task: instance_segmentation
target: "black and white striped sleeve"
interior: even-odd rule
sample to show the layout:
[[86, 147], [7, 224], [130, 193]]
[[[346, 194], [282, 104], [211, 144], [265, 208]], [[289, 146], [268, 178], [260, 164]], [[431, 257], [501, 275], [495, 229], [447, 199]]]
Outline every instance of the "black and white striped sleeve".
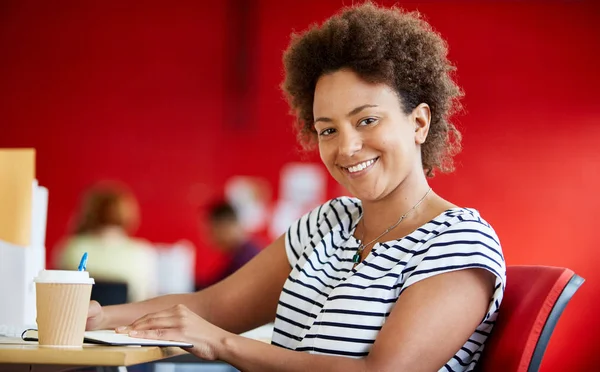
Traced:
[[291, 267], [294, 267], [305, 249], [310, 246], [310, 243], [315, 235], [319, 230], [323, 216], [327, 215], [331, 209], [335, 199], [333, 199], [315, 208], [304, 215], [294, 222], [288, 229], [285, 235], [285, 247], [287, 256]]
[[[441, 231], [434, 237], [425, 242], [419, 255], [421, 258], [416, 267], [410, 268], [411, 272], [405, 282], [403, 290], [413, 284], [430, 277], [448, 272], [466, 269], [477, 268], [489, 271], [496, 277], [495, 283], [494, 302], [501, 300], [506, 280], [506, 267], [499, 239], [491, 226], [478, 216], [461, 216], [459, 221]], [[492, 305], [489, 311], [495, 311]]]

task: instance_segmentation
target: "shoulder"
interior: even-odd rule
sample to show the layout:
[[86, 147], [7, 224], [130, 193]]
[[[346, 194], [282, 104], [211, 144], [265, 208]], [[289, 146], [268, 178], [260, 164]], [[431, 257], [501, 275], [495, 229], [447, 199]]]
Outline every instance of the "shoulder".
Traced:
[[147, 240], [142, 238], [134, 237], [130, 237], [126, 239], [126, 244], [130, 249], [135, 251], [141, 254], [153, 254], [156, 250], [153, 244]]
[[71, 236], [64, 239], [57, 245], [57, 251], [53, 259], [55, 265], [62, 269], [72, 269], [78, 265], [84, 252], [91, 251], [90, 246], [95, 243], [89, 241], [88, 237], [74, 235], [76, 236]]
[[461, 207], [457, 207], [446, 210], [443, 214], [448, 217], [457, 219], [459, 221], [474, 221], [481, 222], [485, 224], [489, 225], [481, 216], [478, 210], [473, 208]]
[[487, 269], [503, 279], [505, 272], [505, 262], [499, 238], [492, 226], [482, 218], [477, 210], [469, 208], [453, 208], [441, 214], [423, 227], [420, 238], [421, 248], [415, 257], [419, 267], [413, 274], [432, 272], [440, 272], [471, 267], [478, 267]]
[[415, 283], [435, 275], [465, 269], [482, 269], [490, 272], [496, 277], [494, 298], [500, 298], [506, 279], [506, 266], [499, 238], [491, 225], [481, 217], [477, 210], [469, 208], [454, 208], [444, 212], [419, 229], [419, 233], [414, 243], [419, 246], [406, 270], [408, 277], [404, 283], [403, 290]]
[[443, 237], [457, 241], [461, 241], [465, 239], [476, 240], [483, 240], [492, 243], [499, 251], [500, 247], [500, 241], [494, 229], [480, 214], [476, 209], [470, 208], [452, 208], [439, 215], [430, 222], [433, 228], [437, 226], [432, 237], [435, 240], [439, 240]]
[[299, 240], [303, 240], [302, 235], [311, 239], [316, 235], [323, 236], [333, 231], [342, 231], [347, 232], [353, 229], [362, 213], [362, 207], [359, 199], [344, 196], [332, 199], [320, 205], [306, 213], [292, 224], [287, 231], [287, 235], [296, 235]]
[[153, 245], [147, 240], [142, 238], [136, 237], [127, 237], [126, 239], [131, 245], [140, 247], [147, 248], [151, 247]]
[[362, 206], [358, 199], [343, 196], [329, 200], [306, 213], [292, 224], [285, 233], [285, 242], [286, 250], [291, 266], [293, 266], [307, 247], [312, 247], [316, 241], [321, 240], [326, 236], [336, 231], [345, 233], [351, 230], [358, 221], [362, 211]]
[[78, 251], [87, 249], [92, 246], [98, 243], [92, 236], [84, 235], [75, 235], [65, 239], [60, 243], [62, 248], [65, 252]]
[[341, 196], [328, 201], [316, 208], [307, 214], [307, 217], [312, 218], [313, 224], [320, 225], [325, 224], [331, 228], [335, 226], [340, 226], [345, 230], [351, 229], [362, 213], [362, 206], [360, 200], [358, 199], [346, 196]]

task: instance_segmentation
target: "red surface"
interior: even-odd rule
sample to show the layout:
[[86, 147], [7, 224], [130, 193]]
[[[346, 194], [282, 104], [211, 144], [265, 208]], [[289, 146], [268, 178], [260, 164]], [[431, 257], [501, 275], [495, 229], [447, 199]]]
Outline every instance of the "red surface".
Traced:
[[507, 271], [507, 285], [499, 317], [491, 338], [486, 344], [483, 358], [478, 366], [481, 371], [490, 372], [503, 372], [508, 371], [527, 372], [542, 331], [550, 314], [560, 295], [574, 274], [571, 270], [562, 268], [539, 266], [508, 266]]
[[[0, 147], [37, 147], [37, 176], [51, 190], [47, 240], [49, 251], [63, 235], [82, 190], [96, 180], [110, 178], [126, 181], [140, 198], [143, 216], [138, 235], [165, 243], [185, 237], [200, 245], [195, 209], [218, 192], [231, 174], [256, 175], [266, 178], [276, 188], [280, 167], [287, 162], [300, 159], [290, 125], [291, 120], [278, 88], [282, 75], [280, 59], [292, 29], [302, 30], [311, 22], [324, 20], [342, 1], [313, 0], [300, 2], [258, 1], [258, 40], [253, 45], [258, 59], [251, 89], [257, 109], [241, 127], [225, 89], [231, 52], [227, 48], [231, 20], [223, 2], [148, 2], [65, 1], [10, 1], [0, 3]], [[460, 205], [477, 208], [498, 231], [509, 264], [537, 264], [569, 267], [587, 280], [566, 309], [548, 349], [542, 371], [587, 371], [600, 364], [599, 345], [598, 250], [595, 220], [600, 204], [597, 192], [600, 186], [599, 66], [600, 58], [599, 5], [595, 1], [445, 2], [426, 1], [419, 5], [404, 3], [407, 8], [419, 8], [450, 43], [450, 57], [458, 65], [458, 80], [465, 90], [465, 113], [457, 119], [465, 137], [463, 153], [457, 158], [458, 169], [453, 175], [437, 177], [432, 183], [437, 192]], [[220, 263], [219, 257], [200, 247], [199, 277], [210, 276]]]

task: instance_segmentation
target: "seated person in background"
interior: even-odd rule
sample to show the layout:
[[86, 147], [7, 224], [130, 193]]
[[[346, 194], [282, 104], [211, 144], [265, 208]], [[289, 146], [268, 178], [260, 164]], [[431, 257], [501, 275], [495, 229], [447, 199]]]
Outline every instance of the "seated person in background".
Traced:
[[156, 253], [154, 249], [148, 242], [129, 236], [137, 227], [139, 220], [139, 210], [134, 195], [122, 185], [104, 182], [93, 187], [84, 195], [80, 208], [76, 216], [76, 223], [72, 236], [66, 239], [59, 249], [57, 266], [61, 269], [76, 270], [84, 252], [88, 252], [89, 257], [87, 269], [96, 282], [120, 282], [127, 283], [128, 301], [132, 302], [146, 299], [156, 295]]
[[251, 238], [240, 223], [234, 207], [225, 201], [218, 201], [210, 206], [208, 212], [208, 221], [210, 237], [216, 248], [227, 256], [228, 264], [222, 273], [210, 281], [202, 284], [203, 287], [213, 284], [227, 277], [242, 267], [262, 250], [260, 244]]
[[[505, 264], [499, 240], [493, 228], [474, 209], [457, 206], [432, 190], [427, 180], [437, 170], [450, 172], [452, 156], [460, 147], [460, 135], [449, 118], [462, 94], [452, 77], [454, 66], [448, 61], [446, 42], [417, 14], [366, 3], [349, 8], [305, 32], [294, 35], [284, 56], [285, 76], [283, 87], [305, 143], [317, 145], [320, 157], [332, 176], [355, 197], [338, 197], [315, 208], [290, 226], [289, 230], [238, 271], [217, 284], [196, 293], [163, 296], [135, 304], [102, 307], [92, 301], [88, 316], [87, 329], [114, 328], [131, 336], [186, 341], [194, 345], [188, 351], [202, 358], [222, 360], [244, 371], [473, 371], [495, 322], [505, 289]], [[276, 319], [271, 345], [236, 335]], [[285, 132], [274, 127], [271, 132]]]

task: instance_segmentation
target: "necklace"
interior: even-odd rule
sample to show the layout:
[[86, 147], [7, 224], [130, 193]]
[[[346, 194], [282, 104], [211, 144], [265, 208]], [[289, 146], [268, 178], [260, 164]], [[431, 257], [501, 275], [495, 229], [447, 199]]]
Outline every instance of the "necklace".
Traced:
[[363, 226], [363, 232], [361, 238], [361, 242], [358, 247], [356, 252], [353, 256], [352, 260], [355, 265], [361, 262], [361, 255], [365, 248], [385, 235], [391, 231], [396, 227], [406, 218], [408, 214], [419, 206], [424, 200], [432, 189], [430, 187], [423, 197], [411, 208], [404, 214], [399, 218], [399, 220], [389, 227], [382, 233], [374, 239], [367, 243], [363, 243], [364, 239], [365, 232], [364, 223], [364, 219], [362, 220]]

